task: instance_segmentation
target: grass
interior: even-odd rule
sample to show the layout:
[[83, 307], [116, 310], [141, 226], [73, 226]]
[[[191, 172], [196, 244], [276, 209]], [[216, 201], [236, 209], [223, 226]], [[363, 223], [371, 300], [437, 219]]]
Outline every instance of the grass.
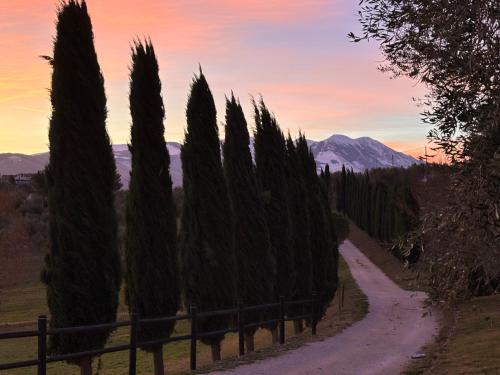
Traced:
[[[241, 358], [237, 357], [238, 343], [237, 334], [226, 335], [222, 345], [222, 361], [215, 364], [211, 363], [210, 349], [199, 342], [198, 348], [198, 365], [201, 373], [214, 369], [225, 369], [267, 357], [274, 356], [313, 340], [320, 340], [334, 335], [365, 316], [368, 310], [368, 305], [366, 299], [353, 279], [345, 262], [341, 259], [339, 269], [339, 279], [345, 290], [345, 301], [341, 312], [338, 307], [338, 297], [333, 301], [324, 318], [318, 323], [318, 336], [312, 337], [308, 328], [300, 335], [294, 336], [291, 322], [286, 325], [287, 342], [282, 346], [272, 346], [270, 333], [261, 329], [255, 335], [255, 352]], [[38, 315], [48, 313], [45, 298], [45, 287], [39, 283], [31, 283], [24, 285], [16, 285], [1, 289], [0, 294], [0, 332], [35, 328], [34, 321]], [[0, 341], [0, 363], [36, 358], [36, 338], [21, 339]], [[189, 373], [189, 340], [164, 345], [164, 355], [166, 367], [169, 374], [182, 374]], [[128, 372], [128, 351], [103, 355], [99, 360], [94, 360], [94, 368], [101, 367], [99, 374], [112, 375], [122, 375]], [[55, 363], [48, 366], [48, 375], [79, 375], [78, 367], [62, 363]], [[138, 350], [138, 374], [153, 374], [152, 355]], [[124, 327], [114, 332], [109, 341], [110, 346], [128, 342], [128, 328]], [[35, 367], [15, 370], [4, 371], [1, 375], [25, 375], [36, 374]], [[189, 321], [181, 321], [176, 325], [174, 335], [188, 334], [190, 328]], [[121, 297], [120, 318], [126, 319], [126, 308]]]
[[500, 295], [489, 296], [476, 298], [460, 305], [453, 311], [449, 310], [445, 312], [442, 320], [443, 326], [440, 336], [436, 342], [424, 348], [424, 352], [427, 356], [424, 360], [414, 361], [404, 374], [430, 374], [434, 375], [457, 374], [483, 374], [500, 375]]

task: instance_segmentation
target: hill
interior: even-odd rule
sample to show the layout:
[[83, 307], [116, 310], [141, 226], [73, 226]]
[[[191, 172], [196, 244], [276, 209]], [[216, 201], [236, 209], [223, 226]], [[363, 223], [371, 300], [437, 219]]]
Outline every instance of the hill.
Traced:
[[[402, 167], [406, 168], [419, 162], [417, 159], [394, 150], [380, 142], [368, 137], [353, 139], [343, 135], [334, 135], [322, 141], [308, 141], [315, 158], [319, 170], [328, 164], [332, 171], [340, 170], [343, 164], [348, 168], [358, 172], [375, 168]], [[48, 153], [30, 155], [6, 153], [0, 155], [0, 175], [5, 174], [34, 173], [44, 168], [48, 161]], [[120, 144], [113, 147], [118, 172], [124, 186], [128, 186], [131, 161], [131, 156], [127, 145]], [[168, 142], [167, 146], [171, 157], [171, 165], [170, 169], [173, 185], [182, 186], [182, 167], [180, 157], [181, 144], [174, 142]]]

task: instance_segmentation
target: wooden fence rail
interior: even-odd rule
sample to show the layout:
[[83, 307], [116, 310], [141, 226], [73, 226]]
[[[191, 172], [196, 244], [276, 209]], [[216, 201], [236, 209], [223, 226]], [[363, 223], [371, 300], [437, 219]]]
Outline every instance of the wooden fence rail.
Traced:
[[[189, 314], [166, 317], [141, 319], [138, 314], [132, 313], [129, 320], [106, 324], [48, 329], [48, 321], [46, 316], [39, 316], [37, 330], [27, 330], [14, 332], [0, 333], [0, 340], [37, 337], [38, 354], [36, 359], [0, 364], [0, 371], [28, 367], [37, 366], [37, 375], [46, 375], [48, 363], [58, 362], [96, 356], [112, 352], [129, 351], [129, 375], [136, 375], [137, 361], [137, 348], [154, 345], [163, 345], [171, 342], [182, 341], [190, 341], [190, 370], [196, 370], [197, 364], [197, 341], [203, 338], [234, 332], [238, 332], [238, 351], [240, 356], [245, 355], [244, 336], [245, 329], [258, 326], [264, 326], [272, 324], [278, 324], [280, 345], [285, 343], [285, 321], [307, 319], [310, 323], [312, 335], [316, 335], [318, 300], [314, 292], [311, 298], [297, 301], [286, 301], [281, 296], [278, 303], [271, 303], [259, 305], [245, 306], [239, 301], [236, 308], [204, 312], [198, 312], [195, 304], [191, 305]], [[99, 331], [113, 330], [119, 327], [130, 327], [129, 343], [105, 348], [61, 355], [47, 356], [47, 339], [49, 335], [63, 334], [85, 333]], [[138, 342], [138, 333], [142, 324], [169, 322], [180, 320], [191, 320], [191, 331], [189, 335], [176, 336], [144, 342]], [[236, 317], [236, 327], [210, 332], [199, 332], [198, 327], [199, 318], [205, 318], [224, 315], [230, 317]], [[270, 319], [268, 314], [266, 320], [245, 323], [245, 314], [249, 311], [255, 311], [279, 308], [278, 318]], [[308, 314], [294, 315], [287, 315], [287, 309], [291, 306], [298, 306], [309, 310]]]

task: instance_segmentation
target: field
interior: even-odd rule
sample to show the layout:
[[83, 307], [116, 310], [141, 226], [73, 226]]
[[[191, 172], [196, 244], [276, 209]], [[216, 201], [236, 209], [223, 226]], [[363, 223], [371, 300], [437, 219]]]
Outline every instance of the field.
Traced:
[[[28, 329], [33, 328], [34, 321], [39, 314], [47, 314], [48, 310], [45, 301], [45, 287], [36, 281], [25, 285], [17, 285], [3, 288], [0, 293], [0, 332], [6, 332], [12, 330]], [[293, 330], [291, 322], [286, 328], [286, 333], [289, 338], [284, 346], [277, 346], [271, 347], [271, 336], [266, 330], [259, 330], [256, 336], [255, 344], [256, 352], [241, 359], [237, 359], [237, 338], [234, 334], [226, 336], [222, 346], [222, 361], [216, 364], [211, 364], [210, 349], [200, 343], [198, 349], [198, 363], [201, 371], [213, 368], [223, 368], [235, 366], [239, 363], [251, 361], [272, 355], [276, 355], [285, 350], [293, 348], [313, 339], [309, 330], [298, 336], [293, 336]], [[318, 324], [318, 334], [314, 339], [320, 339], [333, 335], [363, 317], [367, 310], [367, 302], [351, 276], [345, 262], [342, 261], [340, 267], [340, 279], [345, 288], [345, 306], [339, 313], [337, 297], [333, 302], [325, 318]], [[0, 362], [6, 362], [36, 358], [36, 338], [26, 339], [9, 340], [0, 342]], [[165, 363], [170, 374], [180, 374], [188, 372], [189, 360], [189, 341], [168, 344], [164, 348]], [[99, 374], [120, 375], [126, 373], [128, 358], [128, 352], [105, 354], [100, 359], [94, 361], [94, 368], [101, 367]], [[75, 375], [79, 373], [77, 367], [61, 363], [49, 365], [48, 375]], [[138, 374], [152, 374], [152, 355], [141, 351], [138, 354]], [[109, 345], [127, 343], [128, 337], [128, 328], [120, 328], [112, 336]], [[2, 372], [7, 375], [36, 374], [36, 368], [17, 369]], [[174, 334], [185, 334], [189, 332], [190, 326], [187, 320], [176, 325]], [[122, 302], [120, 306], [120, 319], [127, 319], [126, 307]]]

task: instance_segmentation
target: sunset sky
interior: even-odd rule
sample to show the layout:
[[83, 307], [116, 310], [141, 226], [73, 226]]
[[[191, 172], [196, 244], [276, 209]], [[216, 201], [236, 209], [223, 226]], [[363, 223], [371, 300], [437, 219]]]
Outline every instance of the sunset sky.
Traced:
[[[375, 69], [383, 60], [376, 43], [353, 44], [345, 37], [349, 31], [360, 31], [356, 18], [358, 0], [266, 0], [246, 1], [224, 0], [143, 0], [139, 1], [87, 0], [94, 28], [96, 48], [105, 80], [109, 111], [108, 128], [113, 143], [126, 143], [129, 139], [130, 116], [128, 108], [128, 70], [130, 63], [130, 42], [137, 37], [150, 36], [158, 54], [166, 112], [166, 137], [168, 141], [182, 141], [185, 124], [185, 110], [190, 82], [200, 63], [212, 89], [218, 110], [218, 123], [224, 122], [224, 96], [233, 91], [240, 98], [247, 115], [247, 121], [252, 125], [250, 95], [263, 95], [266, 103], [276, 115], [281, 126], [295, 134], [302, 128], [309, 139], [320, 140], [338, 132], [352, 137], [371, 136], [398, 150], [414, 154], [423, 154], [427, 129], [420, 121], [419, 110], [411, 98], [425, 94], [424, 88], [406, 79], [393, 79]], [[52, 55], [57, 0], [0, 0], [0, 125], [0, 152], [34, 153], [48, 151], [47, 131], [50, 114], [49, 90], [51, 69], [38, 55]]]

